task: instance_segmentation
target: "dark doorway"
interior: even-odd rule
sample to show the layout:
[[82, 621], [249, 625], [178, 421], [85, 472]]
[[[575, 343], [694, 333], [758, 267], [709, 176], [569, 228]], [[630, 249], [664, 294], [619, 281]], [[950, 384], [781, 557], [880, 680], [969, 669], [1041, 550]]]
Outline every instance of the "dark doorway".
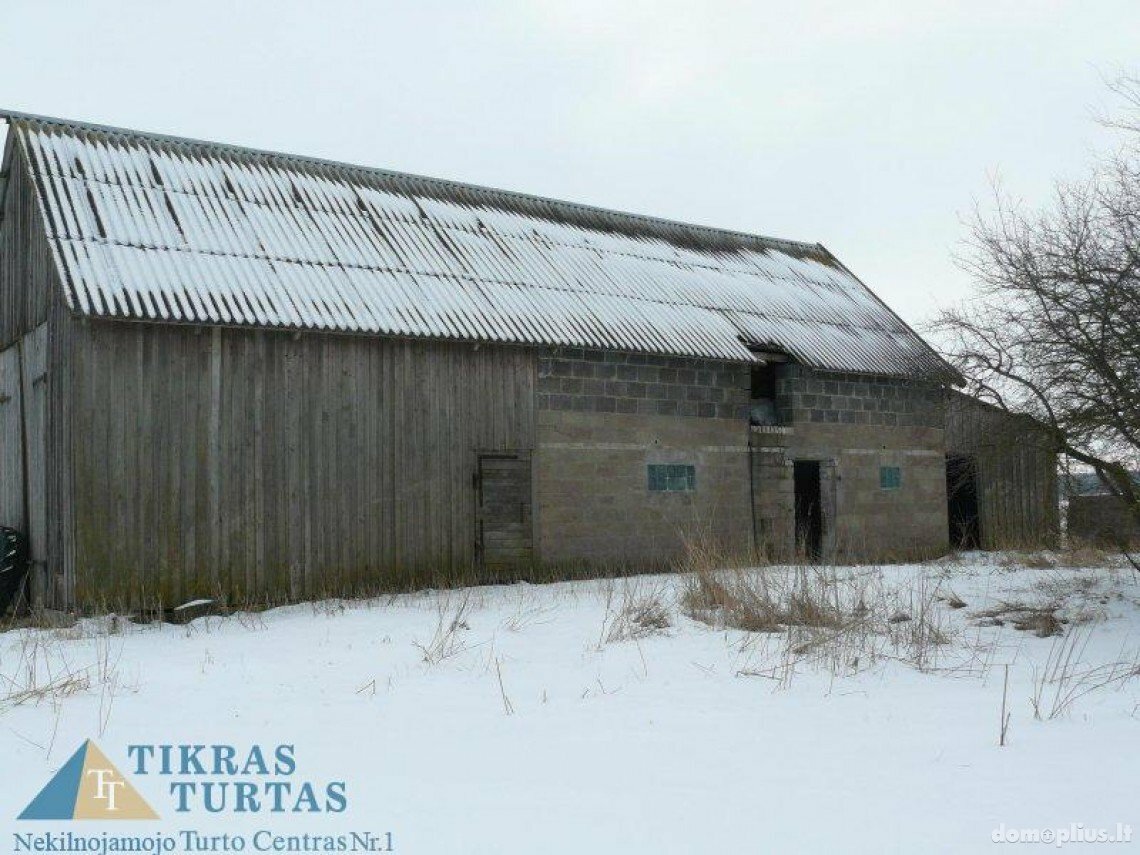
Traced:
[[496, 577], [504, 571], [526, 569], [533, 563], [531, 466], [528, 454], [482, 454], [478, 455], [476, 480], [477, 496], [477, 560], [492, 577]]
[[950, 547], [958, 549], [975, 549], [980, 547], [981, 539], [977, 483], [977, 468], [974, 458], [966, 456], [948, 456], [946, 463], [946, 476], [948, 505], [949, 539]]
[[818, 560], [821, 556], [823, 525], [822, 526], [820, 461], [796, 460], [794, 466], [795, 529], [797, 551], [807, 559]]

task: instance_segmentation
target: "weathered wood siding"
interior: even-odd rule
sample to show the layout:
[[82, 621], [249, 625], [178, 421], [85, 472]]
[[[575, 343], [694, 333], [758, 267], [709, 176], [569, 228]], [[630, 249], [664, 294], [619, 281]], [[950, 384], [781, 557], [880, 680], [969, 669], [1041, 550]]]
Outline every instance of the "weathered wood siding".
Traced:
[[47, 446], [48, 371], [47, 363], [48, 325], [46, 321], [23, 337], [17, 345], [21, 371], [20, 385], [22, 398], [23, 438], [25, 453], [24, 469], [27, 513], [26, 527], [32, 559], [43, 566], [49, 558], [47, 528], [48, 507], [47, 490], [48, 473]]
[[8, 158], [7, 183], [0, 213], [0, 340], [0, 350], [7, 348], [48, 318], [51, 285], [54, 268], [44, 230], [40, 211], [25, 160], [16, 149]]
[[315, 334], [72, 321], [73, 345], [69, 383], [72, 429], [75, 597], [82, 604], [144, 591], [166, 603], [203, 595], [296, 597], [397, 582], [413, 573], [467, 569], [474, 559], [476, 450], [533, 449], [535, 354], [523, 349]]
[[71, 603], [75, 579], [73, 526], [74, 508], [72, 500], [73, 466], [72, 420], [69, 403], [72, 386], [72, 350], [74, 343], [74, 325], [78, 323], [72, 316], [63, 299], [59, 287], [54, 284], [47, 325], [45, 443], [44, 455], [45, 465], [46, 556], [34, 593], [48, 604], [64, 605]]
[[4, 350], [0, 350], [0, 525], [23, 529], [25, 513], [24, 500], [24, 463], [22, 443], [23, 423], [19, 345], [14, 345]]
[[4, 353], [0, 397], [11, 396], [0, 408], [0, 524], [18, 529], [29, 535], [33, 563], [33, 595], [57, 599], [64, 586], [61, 524], [69, 511], [60, 502], [67, 457], [62, 452], [63, 410], [58, 392], [55, 356], [63, 343], [58, 319], [66, 316], [57, 270], [46, 236], [41, 205], [21, 151], [10, 134], [0, 222], [0, 350]]
[[1027, 419], [1013, 416], [952, 391], [948, 396], [946, 442], [949, 453], [972, 457], [976, 461], [979, 513], [983, 548], [989, 549], [1052, 544], [1059, 535], [1059, 515], [1057, 457], [1044, 430]]

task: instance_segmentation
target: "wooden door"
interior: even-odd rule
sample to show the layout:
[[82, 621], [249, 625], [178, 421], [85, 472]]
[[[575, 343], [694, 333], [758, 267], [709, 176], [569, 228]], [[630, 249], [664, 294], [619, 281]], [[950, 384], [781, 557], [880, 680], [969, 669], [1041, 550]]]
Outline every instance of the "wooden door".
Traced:
[[476, 546], [477, 558], [481, 566], [492, 573], [497, 571], [524, 568], [533, 563], [533, 530], [531, 464], [529, 455], [522, 453], [478, 454], [476, 481], [477, 495], [477, 535]]

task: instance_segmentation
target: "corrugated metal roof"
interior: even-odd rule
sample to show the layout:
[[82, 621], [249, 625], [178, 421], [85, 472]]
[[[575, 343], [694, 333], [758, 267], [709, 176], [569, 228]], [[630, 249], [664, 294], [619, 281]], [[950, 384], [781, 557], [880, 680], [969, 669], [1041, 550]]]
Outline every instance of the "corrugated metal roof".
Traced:
[[821, 246], [751, 236], [427, 178], [228, 146], [46, 119], [12, 117], [15, 136], [31, 164], [69, 306], [81, 315], [166, 322], [240, 325], [469, 340], [579, 346], [742, 360], [753, 360], [748, 344], [784, 350], [808, 365], [828, 369], [948, 380], [953, 372], [922, 340]]

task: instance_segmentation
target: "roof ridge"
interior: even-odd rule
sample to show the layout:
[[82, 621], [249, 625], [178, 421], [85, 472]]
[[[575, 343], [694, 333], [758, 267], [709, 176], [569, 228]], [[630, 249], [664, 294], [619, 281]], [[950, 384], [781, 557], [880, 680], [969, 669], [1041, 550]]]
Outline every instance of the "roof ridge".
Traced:
[[754, 242], [775, 248], [784, 247], [831, 257], [819, 242], [806, 242], [757, 234], [627, 211], [484, 185], [293, 153], [95, 123], [11, 110], [0, 107], [0, 118], [12, 124], [17, 122], [50, 126], [135, 140], [153, 142], [292, 163], [327, 169], [345, 170], [359, 174], [398, 180], [410, 180], [437, 186], [442, 190], [456, 190], [509, 198], [524, 202], [558, 206], [583, 215], [603, 215], [653, 226], [685, 230]]

